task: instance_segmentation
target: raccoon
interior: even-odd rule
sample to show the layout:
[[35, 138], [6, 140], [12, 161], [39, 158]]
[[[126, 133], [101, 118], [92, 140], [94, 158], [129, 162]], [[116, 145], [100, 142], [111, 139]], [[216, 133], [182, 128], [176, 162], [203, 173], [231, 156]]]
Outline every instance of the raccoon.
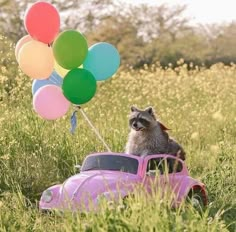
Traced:
[[126, 147], [126, 153], [140, 156], [144, 156], [154, 154], [170, 154], [174, 156], [177, 156], [183, 160], [185, 160], [185, 152], [181, 146], [172, 138], [167, 133], [168, 128], [164, 126], [161, 122], [157, 120], [152, 107], [149, 107], [144, 110], [141, 110], [133, 106], [131, 108], [131, 112], [129, 120], [129, 125], [131, 129]]

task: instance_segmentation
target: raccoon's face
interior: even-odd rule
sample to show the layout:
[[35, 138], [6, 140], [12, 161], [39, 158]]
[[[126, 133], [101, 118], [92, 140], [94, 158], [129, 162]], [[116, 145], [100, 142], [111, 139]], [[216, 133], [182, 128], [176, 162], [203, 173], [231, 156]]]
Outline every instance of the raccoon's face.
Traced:
[[142, 131], [147, 130], [151, 128], [157, 124], [156, 119], [154, 115], [153, 108], [151, 107], [149, 107], [144, 110], [140, 110], [132, 106], [131, 109], [131, 114], [129, 119], [129, 123], [130, 127], [136, 131]]

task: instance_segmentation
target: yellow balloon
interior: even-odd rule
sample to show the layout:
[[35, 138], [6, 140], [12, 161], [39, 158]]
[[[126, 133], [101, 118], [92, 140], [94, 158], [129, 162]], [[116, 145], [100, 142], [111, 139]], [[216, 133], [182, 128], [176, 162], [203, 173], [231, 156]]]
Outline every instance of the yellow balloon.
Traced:
[[70, 70], [65, 69], [59, 65], [55, 60], [54, 63], [54, 68], [57, 73], [62, 77], [64, 77]]
[[[54, 63], [54, 69], [62, 78], [66, 76], [66, 75], [70, 70], [65, 69], [59, 65], [55, 60]], [[81, 65], [77, 68], [83, 68], [83, 65]]]
[[53, 55], [52, 48], [45, 44], [38, 41], [33, 40], [26, 43], [21, 47], [19, 51], [18, 58], [19, 65], [22, 71], [27, 75], [32, 78], [37, 79], [46, 79], [50, 76], [53, 71], [54, 65], [54, 59]]

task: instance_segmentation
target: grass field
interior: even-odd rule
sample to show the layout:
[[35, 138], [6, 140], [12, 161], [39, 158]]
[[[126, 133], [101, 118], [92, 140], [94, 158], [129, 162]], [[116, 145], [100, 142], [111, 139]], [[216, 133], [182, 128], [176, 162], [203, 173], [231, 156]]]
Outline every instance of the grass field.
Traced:
[[[168, 203], [156, 199], [152, 201], [148, 200], [141, 195], [130, 202], [130, 208], [124, 211], [104, 205], [104, 210], [100, 214], [54, 215], [50, 216], [41, 214], [37, 206], [39, 198], [43, 190], [56, 183], [60, 183], [75, 172], [74, 165], [81, 162], [87, 154], [105, 149], [79, 114], [78, 121], [78, 127], [74, 136], [69, 133], [71, 110], [66, 117], [56, 121], [46, 121], [38, 117], [32, 108], [31, 80], [18, 71], [11, 50], [9, 51], [7, 64], [2, 61], [0, 81], [0, 213], [0, 231], [182, 231], [236, 231], [236, 158], [236, 66], [227, 67], [220, 64], [215, 65], [209, 69], [195, 67], [190, 72], [182, 62], [176, 70], [162, 69], [157, 65], [139, 70], [120, 71], [111, 79], [99, 84], [97, 94], [84, 108], [88, 115], [99, 130], [113, 151], [123, 152], [129, 130], [127, 120], [130, 106], [134, 104], [139, 107], [154, 106], [157, 115], [171, 130], [170, 134], [182, 144], [188, 154], [186, 162], [193, 177], [198, 178], [206, 184], [209, 196], [209, 205], [205, 212], [200, 214], [190, 207], [183, 205], [179, 210], [171, 210]], [[12, 62], [11, 70], [6, 65]]]

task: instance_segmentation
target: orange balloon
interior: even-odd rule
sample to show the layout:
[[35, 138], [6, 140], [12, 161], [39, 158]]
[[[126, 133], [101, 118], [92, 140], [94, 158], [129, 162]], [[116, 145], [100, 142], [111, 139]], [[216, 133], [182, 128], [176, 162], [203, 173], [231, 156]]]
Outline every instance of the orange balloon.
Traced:
[[30, 35], [26, 35], [20, 39], [17, 43], [15, 49], [15, 56], [17, 61], [18, 61], [18, 57], [19, 51], [24, 44], [32, 40], [33, 40], [31, 36]]
[[50, 76], [53, 71], [54, 65], [54, 59], [53, 55], [52, 48], [45, 44], [38, 41], [33, 40], [29, 42], [28, 42], [22, 46], [22, 47], [19, 51], [18, 59], [19, 65], [22, 71], [27, 75], [32, 78], [37, 79], [46, 79]]

